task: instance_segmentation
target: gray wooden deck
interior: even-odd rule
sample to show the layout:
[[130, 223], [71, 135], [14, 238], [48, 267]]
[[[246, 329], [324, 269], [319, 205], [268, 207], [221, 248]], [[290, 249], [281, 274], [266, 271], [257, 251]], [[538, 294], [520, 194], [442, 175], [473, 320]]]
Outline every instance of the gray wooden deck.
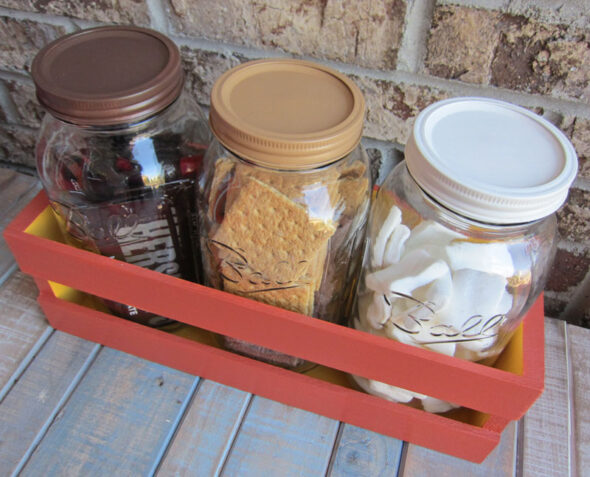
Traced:
[[[501, 443], [482, 464], [474, 464], [297, 409], [147, 361], [51, 329], [36, 303], [37, 290], [32, 279], [20, 273], [2, 239], [0, 243], [0, 464], [0, 475], [62, 476], [123, 475], [255, 476], [266, 475], [395, 476], [529, 475], [533, 476], [590, 475], [590, 331], [546, 317], [546, 391], [521, 421], [511, 423], [503, 433]], [[38, 183], [32, 178], [0, 168], [0, 228], [4, 227], [38, 190]]]

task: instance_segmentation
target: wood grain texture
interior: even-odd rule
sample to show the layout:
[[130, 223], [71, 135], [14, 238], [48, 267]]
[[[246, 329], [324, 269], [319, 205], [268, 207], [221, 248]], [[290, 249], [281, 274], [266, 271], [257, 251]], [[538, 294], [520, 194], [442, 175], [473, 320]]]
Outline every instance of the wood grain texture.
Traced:
[[15, 271], [11, 276], [0, 288], [0, 390], [9, 382], [31, 349], [49, 326], [42, 312], [35, 301], [37, 290], [33, 280], [19, 271]]
[[[6, 226], [17, 214], [34, 196], [40, 188], [40, 184], [37, 178], [25, 175], [9, 169], [0, 168], [0, 231], [3, 231]], [[15, 262], [9, 249], [3, 238], [0, 236], [0, 284], [10, 275], [15, 266]]]
[[251, 398], [251, 394], [204, 379], [200, 384], [191, 404], [187, 411], [159, 468], [157, 475], [166, 476], [178, 476], [187, 475], [204, 476], [215, 475], [220, 469], [230, 448]]
[[523, 429], [522, 466], [524, 475], [545, 476], [568, 476], [569, 461], [568, 457], [569, 452], [568, 383], [568, 372], [565, 337], [565, 322], [553, 319], [545, 318], [545, 391], [538, 400], [525, 415]]
[[570, 364], [572, 369], [573, 387], [573, 420], [575, 443], [574, 462], [571, 470], [581, 476], [590, 476], [590, 330], [568, 324], [567, 330]]
[[328, 475], [334, 477], [348, 476], [353, 477], [364, 475], [378, 477], [386, 477], [397, 475], [403, 446], [402, 441], [347, 424], [342, 424], [340, 438], [333, 459], [330, 471]]
[[338, 422], [316, 414], [291, 407], [255, 395], [223, 468], [222, 475], [231, 476], [246, 476], [279, 475], [283, 477], [303, 475], [307, 476], [324, 475], [327, 469], [338, 428]]
[[408, 443], [405, 455], [402, 459], [400, 474], [405, 477], [424, 476], [450, 477], [467, 476], [511, 476], [516, 474], [516, 459], [517, 423], [513, 420], [504, 430], [499, 444], [481, 464], [476, 464]]
[[42, 434], [72, 390], [98, 345], [60, 332], [55, 331], [29, 365], [18, 381], [12, 388], [0, 405], [0, 460], [3, 470], [8, 473], [14, 471], [22, 460], [30, 451], [35, 442]]
[[147, 475], [154, 466], [154, 462], [160, 450], [166, 443], [176, 423], [185, 398], [194, 381], [195, 377], [104, 347], [62, 410], [57, 416], [24, 468], [21, 475]]

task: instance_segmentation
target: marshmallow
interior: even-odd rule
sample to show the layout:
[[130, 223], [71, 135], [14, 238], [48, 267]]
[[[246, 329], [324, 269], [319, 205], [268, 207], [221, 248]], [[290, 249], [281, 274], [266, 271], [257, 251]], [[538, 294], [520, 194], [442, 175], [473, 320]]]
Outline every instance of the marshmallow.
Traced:
[[[501, 276], [469, 269], [456, 270], [452, 275], [453, 289], [452, 299], [448, 305], [436, 313], [440, 323], [452, 326], [458, 331], [464, 330], [469, 320], [481, 315], [482, 323], [496, 315], [508, 312], [512, 302], [504, 298], [508, 293], [506, 289], [507, 279]], [[474, 329], [468, 331], [474, 333]]]
[[388, 266], [398, 262], [400, 259], [404, 245], [410, 235], [410, 229], [406, 226], [400, 223], [392, 232], [387, 242], [384, 253], [382, 264], [384, 266]]
[[453, 271], [463, 269], [467, 269], [499, 275], [507, 278], [513, 276], [515, 272], [514, 265], [510, 253], [506, 244], [497, 242], [487, 243], [474, 243], [461, 241], [451, 243], [445, 250], [448, 264]]
[[388, 301], [385, 295], [378, 293], [372, 293], [373, 297], [367, 309], [366, 316], [366, 320], [370, 325], [372, 327], [376, 329], [381, 329], [389, 318], [391, 314], [391, 308], [392, 310], [391, 302]]
[[431, 220], [425, 220], [412, 229], [410, 238], [406, 242], [406, 250], [424, 249], [424, 247], [444, 247], [450, 244], [453, 240], [466, 238], [465, 236]]
[[383, 262], [384, 254], [387, 242], [394, 229], [401, 223], [401, 212], [399, 208], [395, 206], [392, 206], [386, 218], [381, 225], [380, 229], [377, 232], [372, 238], [373, 240], [372, 246], [371, 263], [374, 268], [377, 268], [383, 266]]
[[443, 275], [448, 272], [448, 267], [444, 261], [433, 259], [427, 252], [420, 250], [415, 250], [408, 253], [397, 263], [378, 271], [367, 275], [365, 280], [367, 287], [374, 291], [387, 294], [389, 291], [405, 294], [409, 294], [414, 290], [439, 278]]
[[459, 406], [453, 404], [436, 398], [430, 397], [426, 397], [422, 399], [422, 406], [425, 411], [433, 413], [441, 413], [446, 412], [459, 407]]
[[[499, 242], [468, 242], [466, 236], [431, 220], [425, 220], [411, 230], [401, 222], [401, 210], [394, 205], [388, 212], [381, 210], [382, 226], [373, 223], [371, 233], [371, 264], [374, 271], [365, 275], [366, 294], [359, 300], [359, 319], [357, 328], [413, 346], [418, 346], [450, 356], [476, 361], [492, 357], [499, 327], [513, 307], [514, 298], [508, 291], [508, 279], [515, 275], [515, 265], [507, 245]], [[365, 391], [392, 401], [404, 402], [419, 398], [425, 411], [440, 413], [456, 408], [455, 404], [380, 382], [354, 376]]]

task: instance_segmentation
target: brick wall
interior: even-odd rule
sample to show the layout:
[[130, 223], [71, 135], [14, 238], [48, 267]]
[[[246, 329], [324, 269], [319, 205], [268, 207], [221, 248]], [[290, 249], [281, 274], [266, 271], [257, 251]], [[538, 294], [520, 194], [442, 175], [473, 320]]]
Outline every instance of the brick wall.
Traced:
[[580, 157], [580, 170], [567, 204], [558, 212], [561, 236], [556, 259], [546, 291], [546, 314], [590, 327], [590, 95], [590, 0], [559, 2], [548, 0], [249, 0], [85, 0], [0, 0], [0, 160], [2, 165], [32, 170], [35, 135], [42, 113], [34, 98], [34, 88], [29, 76], [30, 62], [40, 47], [67, 32], [102, 24], [132, 24], [154, 28], [172, 37], [182, 49], [189, 86], [203, 106], [208, 106], [208, 95], [215, 78], [225, 70], [244, 61], [265, 57], [295, 56], [323, 62], [353, 77], [366, 95], [368, 111], [364, 142], [372, 157], [374, 174], [379, 182], [403, 155], [402, 150], [416, 114], [427, 105], [442, 98], [466, 95], [490, 96], [525, 106], [549, 119], [570, 137]]

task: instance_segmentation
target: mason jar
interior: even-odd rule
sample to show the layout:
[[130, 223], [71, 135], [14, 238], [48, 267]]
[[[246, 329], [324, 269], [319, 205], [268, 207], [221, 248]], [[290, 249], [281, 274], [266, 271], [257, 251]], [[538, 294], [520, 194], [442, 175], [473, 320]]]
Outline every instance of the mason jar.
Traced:
[[[572, 145], [557, 128], [539, 116], [523, 108], [501, 101], [472, 97], [451, 99], [432, 104], [418, 115], [405, 151], [405, 160], [395, 167], [383, 183], [372, 206], [363, 268], [352, 325], [357, 329], [407, 344], [475, 362], [492, 365], [509, 340], [526, 312], [542, 291], [555, 251], [557, 230], [555, 212], [563, 203], [577, 172], [577, 158]], [[429, 412], [444, 412], [457, 406], [422, 394], [354, 375], [355, 382], [366, 391], [390, 400], [420, 405]]]
[[[367, 155], [360, 144], [365, 106], [362, 93], [349, 78], [333, 70], [311, 62], [282, 59], [249, 62], [228, 71], [215, 82], [211, 96], [210, 125], [215, 137], [205, 157], [199, 184], [200, 241], [205, 282], [212, 287], [302, 314], [333, 322], [342, 322], [350, 307], [352, 288], [359, 270], [370, 196], [370, 179]], [[229, 337], [222, 337], [223, 345], [230, 350], [287, 368], [300, 368], [306, 364], [302, 359]]]
[[[184, 77], [178, 49], [172, 41], [158, 32], [143, 28], [114, 26], [88, 29], [61, 38], [46, 46], [36, 56], [31, 68], [38, 99], [47, 112], [41, 124], [36, 151], [37, 169], [53, 210], [69, 243], [106, 256], [187, 280], [196, 281], [196, 260], [191, 241], [191, 228], [195, 219], [194, 200], [196, 178], [210, 135], [205, 116], [183, 87]], [[153, 326], [170, 324], [171, 320], [148, 313], [131, 306], [104, 300], [111, 310], [122, 317]]]

